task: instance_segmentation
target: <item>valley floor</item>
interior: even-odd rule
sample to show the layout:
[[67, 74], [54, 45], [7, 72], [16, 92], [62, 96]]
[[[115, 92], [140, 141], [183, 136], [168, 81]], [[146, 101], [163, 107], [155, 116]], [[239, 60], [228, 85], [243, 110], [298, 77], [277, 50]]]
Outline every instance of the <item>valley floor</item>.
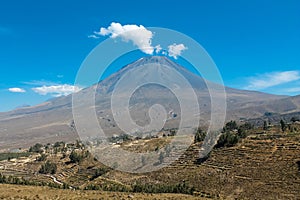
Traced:
[[174, 200], [205, 200], [206, 198], [195, 197], [190, 195], [176, 194], [154, 194], [132, 193], [110, 192], [98, 191], [74, 190], [65, 190], [46, 187], [27, 186], [0, 184], [0, 199], [14, 200], [19, 199], [28, 199], [33, 200], [37, 199], [50, 200], [76, 200], [76, 199], [80, 200], [85, 199], [85, 200], [94, 199], [92, 200], [99, 199], [103, 200], [107, 199], [118, 200], [122, 199], [127, 200], [125, 199], [152, 200], [156, 199], [165, 200], [171, 199]]

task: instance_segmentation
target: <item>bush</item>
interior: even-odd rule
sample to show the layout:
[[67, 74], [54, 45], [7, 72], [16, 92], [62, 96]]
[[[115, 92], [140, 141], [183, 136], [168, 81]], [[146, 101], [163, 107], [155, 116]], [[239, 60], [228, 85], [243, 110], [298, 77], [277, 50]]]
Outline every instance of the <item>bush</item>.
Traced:
[[93, 180], [105, 174], [110, 171], [109, 169], [105, 167], [100, 167], [102, 168], [97, 168], [95, 171], [94, 175], [89, 179], [92, 180]]
[[44, 152], [43, 151], [42, 149], [43, 145], [38, 143], [33, 146], [29, 148], [29, 152], [40, 153]]
[[292, 117], [291, 120], [291, 122], [295, 122], [300, 121], [298, 117]]
[[169, 132], [168, 136], [175, 136], [177, 132], [177, 130], [173, 128], [174, 129], [170, 129]]
[[6, 177], [4, 175], [0, 174], [0, 183], [7, 183]]
[[241, 138], [246, 138], [247, 136], [246, 130], [242, 128], [239, 128], [238, 131], [238, 137]]
[[87, 151], [83, 152], [77, 152], [73, 150], [69, 156], [70, 162], [73, 163], [81, 163], [84, 159], [85, 158], [89, 157], [90, 155], [91, 154]]
[[53, 147], [56, 148], [60, 147], [64, 147], [65, 146], [65, 142], [61, 141], [62, 142], [56, 142]]
[[247, 122], [239, 126], [239, 129], [248, 130], [250, 130], [254, 128], [254, 127], [255, 126], [250, 123]]
[[235, 145], [239, 141], [239, 137], [233, 133], [229, 132], [225, 132], [227, 133], [223, 133], [220, 137], [216, 145], [216, 148], [227, 147], [231, 147]]
[[133, 185], [133, 192], [140, 193], [176, 193], [189, 194], [193, 194], [194, 190], [194, 188], [189, 186], [189, 185], [184, 182], [185, 183], [181, 183], [174, 185], [156, 184], [137, 184]]
[[132, 189], [129, 187], [124, 185], [113, 183], [109, 183], [105, 184], [98, 185], [92, 184], [90, 184], [85, 187], [84, 190], [100, 190], [107, 191], [124, 192], [132, 192]]
[[[22, 178], [11, 176], [5, 176], [0, 173], [0, 183], [9, 184], [27, 185], [40, 186], [47, 186], [57, 188], [61, 188], [61, 187], [59, 184], [54, 183], [40, 182], [42, 181], [29, 180]], [[63, 189], [65, 186], [62, 187]]]
[[41, 154], [41, 156], [37, 158], [36, 157], [36, 161], [45, 161], [47, 157], [47, 155], [45, 154]]
[[114, 136], [109, 139], [109, 141], [113, 143], [120, 142], [130, 141], [132, 140], [132, 136], [131, 136], [127, 134], [124, 133], [118, 136]]
[[263, 130], [268, 130], [268, 125], [267, 121], [264, 121], [263, 126]]
[[300, 172], [300, 160], [296, 162], [296, 163], [298, 167], [298, 171]]
[[195, 134], [194, 139], [194, 143], [200, 142], [204, 140], [206, 136], [206, 133], [200, 128], [198, 128]]
[[46, 174], [55, 174], [57, 170], [57, 165], [54, 163], [49, 162], [51, 161], [47, 161], [46, 163], [42, 165], [39, 171], [39, 173]]
[[286, 129], [286, 123], [282, 120], [280, 120], [280, 123], [282, 132], [284, 132]]
[[232, 131], [238, 129], [237, 123], [235, 121], [231, 121], [227, 123], [226, 124], [224, 128], [223, 127], [223, 132], [230, 131]]

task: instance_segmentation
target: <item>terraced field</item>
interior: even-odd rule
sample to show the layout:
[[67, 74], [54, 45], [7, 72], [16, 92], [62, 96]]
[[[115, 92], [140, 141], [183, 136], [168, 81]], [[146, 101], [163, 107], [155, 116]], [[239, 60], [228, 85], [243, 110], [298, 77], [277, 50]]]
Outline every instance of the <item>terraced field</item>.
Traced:
[[300, 133], [280, 133], [278, 129], [274, 128], [265, 133], [258, 130], [240, 142], [235, 147], [215, 149], [211, 152], [210, 157], [201, 164], [197, 164], [197, 160], [200, 148], [200, 144], [192, 145], [188, 151], [181, 158], [171, 165], [159, 171], [142, 175], [136, 175], [134, 178], [125, 174], [120, 175], [120, 172], [113, 172], [105, 175], [109, 178], [114, 179], [122, 179], [124, 183], [129, 184], [134, 181], [146, 183], [171, 183], [185, 182], [195, 187], [197, 191], [204, 194], [208, 197], [217, 198], [221, 197], [226, 198], [251, 199], [255, 198], [260, 199], [294, 199], [300, 198], [300, 173], [296, 162], [300, 160]]
[[[56, 163], [58, 167], [57, 171], [53, 176], [60, 182], [67, 184], [73, 188], [81, 189], [79, 193], [92, 195], [92, 193], [81, 190], [90, 186], [98, 186], [101, 188], [121, 190], [123, 188], [131, 190], [134, 184], [149, 185], [168, 185], [185, 184], [194, 188], [194, 196], [209, 198], [234, 199], [300, 199], [300, 170], [298, 164], [300, 160], [300, 136], [299, 131], [281, 133], [278, 127], [274, 127], [267, 131], [259, 129], [251, 130], [250, 135], [234, 146], [215, 149], [211, 152], [208, 158], [199, 163], [198, 158], [201, 147], [201, 143], [194, 144], [177, 160], [161, 170], [149, 173], [139, 174], [131, 174], [106, 168], [104, 172], [95, 176], [97, 169], [102, 169], [106, 167], [89, 156], [79, 164], [70, 162], [69, 158], [61, 153], [55, 154], [49, 154], [47, 159]], [[37, 173], [39, 168], [43, 162], [39, 162], [32, 158], [23, 163], [8, 161], [1, 161], [2, 167], [5, 163], [5, 168], [0, 169], [0, 172], [5, 175], [12, 175], [38, 181], [54, 183], [53, 178]], [[151, 143], [151, 148], [155, 149], [155, 145], [160, 145], [166, 143], [160, 140], [169, 140], [170, 138], [155, 139], [152, 141], [148, 141], [148, 147]], [[124, 145], [127, 150], [134, 149], [132, 150], [144, 151], [144, 146]], [[127, 193], [114, 193], [119, 197], [126, 198]], [[68, 193], [71, 191], [65, 190], [60, 190], [63, 199], [64, 191]], [[163, 198], [167, 198], [167, 196], [160, 196], [159, 199]], [[153, 198], [146, 195], [141, 197]], [[174, 200], [178, 197], [174, 195]], [[187, 198], [192, 198], [192, 196], [187, 196]], [[106, 193], [96, 191], [102, 194]]]

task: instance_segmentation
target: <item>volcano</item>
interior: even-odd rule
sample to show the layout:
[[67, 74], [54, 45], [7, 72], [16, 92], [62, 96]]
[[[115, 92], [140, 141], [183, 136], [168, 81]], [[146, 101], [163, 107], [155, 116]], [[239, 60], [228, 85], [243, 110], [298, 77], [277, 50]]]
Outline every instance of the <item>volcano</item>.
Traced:
[[[200, 114], [200, 124], [204, 125], [210, 120], [211, 110], [211, 99], [207, 84], [211, 82], [191, 72], [186, 68], [163, 56], [153, 56], [149, 57], [145, 57], [125, 66], [115, 73], [96, 84], [79, 91], [76, 95], [81, 95], [87, 98], [85, 94], [93, 90], [95, 91], [95, 105], [93, 108], [96, 112], [99, 123], [108, 135], [118, 134], [120, 130], [113, 116], [111, 109], [111, 98], [119, 82], [123, 77], [127, 77], [127, 81], [125, 85], [130, 85], [132, 81], [139, 80], [159, 80], [164, 78], [169, 79], [173, 76], [164, 76], [175, 71], [179, 73], [188, 83], [193, 89], [198, 99]], [[5, 150], [13, 148], [26, 147], [36, 143], [49, 143], [59, 141], [74, 141], [78, 136], [74, 122], [72, 111], [72, 95], [52, 99], [36, 106], [21, 108], [0, 114], [0, 150]], [[242, 90], [225, 87], [226, 95], [227, 110], [226, 115], [226, 120], [244, 120], [258, 118], [262, 116], [267, 112], [283, 114], [298, 112], [300, 111], [300, 97], [290, 97], [274, 95], [259, 92]], [[130, 115], [133, 121], [140, 126], [145, 126], [150, 123], [149, 110], [153, 105], [158, 104], [164, 107], [168, 119], [164, 127], [169, 128], [176, 128], [180, 120], [180, 105], [176, 96], [170, 89], [154, 82], [150, 84], [143, 85], [132, 92], [123, 87], [122, 94], [130, 96], [129, 101], [129, 105]], [[183, 94], [185, 89], [183, 84], [180, 88]], [[138, 71], [138, 75], [131, 72]], [[144, 70], [146, 65], [149, 70]], [[217, 88], [220, 85], [215, 84]]]

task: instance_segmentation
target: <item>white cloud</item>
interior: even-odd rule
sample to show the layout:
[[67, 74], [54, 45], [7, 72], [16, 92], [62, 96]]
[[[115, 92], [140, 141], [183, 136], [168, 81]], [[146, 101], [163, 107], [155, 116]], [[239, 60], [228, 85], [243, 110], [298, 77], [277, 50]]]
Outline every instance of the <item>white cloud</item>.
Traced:
[[298, 71], [285, 71], [281, 72], [273, 72], [264, 74], [249, 78], [249, 82], [248, 86], [243, 89], [254, 90], [259, 90], [268, 88], [279, 85], [291, 82], [293, 81], [300, 80], [300, 72]]
[[93, 34], [91, 35], [89, 35], [88, 38], [99, 39], [99, 37]]
[[39, 87], [32, 88], [33, 91], [41, 95], [45, 95], [49, 94], [55, 97], [64, 96], [68, 95], [72, 93], [80, 91], [83, 88], [80, 88], [76, 86], [65, 84], [61, 85], [56, 85], [46, 86], [46, 85]]
[[162, 47], [160, 45], [156, 45], [155, 48], [155, 53], [157, 54], [161, 52], [162, 51]]
[[16, 88], [11, 88], [7, 89], [11, 92], [16, 93], [25, 93], [26, 91], [24, 89], [15, 87]]
[[33, 86], [49, 85], [57, 85], [57, 83], [52, 81], [44, 80], [33, 80], [29, 81], [25, 81], [21, 83], [23, 84]]
[[183, 44], [178, 44], [178, 46], [175, 42], [174, 44], [168, 46], [168, 55], [171, 57], [175, 57], [173, 58], [177, 59], [177, 57], [181, 55], [182, 51], [189, 49]]
[[182, 51], [189, 49], [183, 44], [178, 44], [174, 43], [174, 44], [168, 46], [168, 51], [164, 50], [163, 49], [160, 44], [155, 45], [157, 46], [152, 45], [152, 40], [154, 36], [154, 33], [147, 29], [142, 25], [129, 24], [125, 25], [116, 22], [112, 22], [108, 28], [101, 27], [99, 32], [96, 31], [95, 30], [93, 34], [88, 36], [89, 38], [93, 38], [98, 39], [99, 37], [97, 36], [108, 36], [113, 39], [117, 38], [121, 38], [122, 40], [126, 42], [130, 41], [136, 46], [143, 52], [151, 55], [155, 52], [157, 54], [167, 55], [176, 59], [177, 59], [177, 57], [181, 55]]
[[300, 87], [294, 87], [296, 88], [291, 88], [287, 89], [287, 92], [294, 93], [296, 93], [300, 92]]
[[140, 25], [122, 25], [119, 23], [112, 22], [110, 26], [108, 28], [104, 28], [102, 27], [99, 32], [94, 32], [95, 35], [108, 36], [112, 38], [116, 38], [120, 37], [121, 38], [125, 41], [131, 41], [135, 45], [143, 52], [147, 54], [153, 54], [154, 48], [152, 45], [152, 41], [153, 33], [149, 30], [147, 30], [144, 26]]

